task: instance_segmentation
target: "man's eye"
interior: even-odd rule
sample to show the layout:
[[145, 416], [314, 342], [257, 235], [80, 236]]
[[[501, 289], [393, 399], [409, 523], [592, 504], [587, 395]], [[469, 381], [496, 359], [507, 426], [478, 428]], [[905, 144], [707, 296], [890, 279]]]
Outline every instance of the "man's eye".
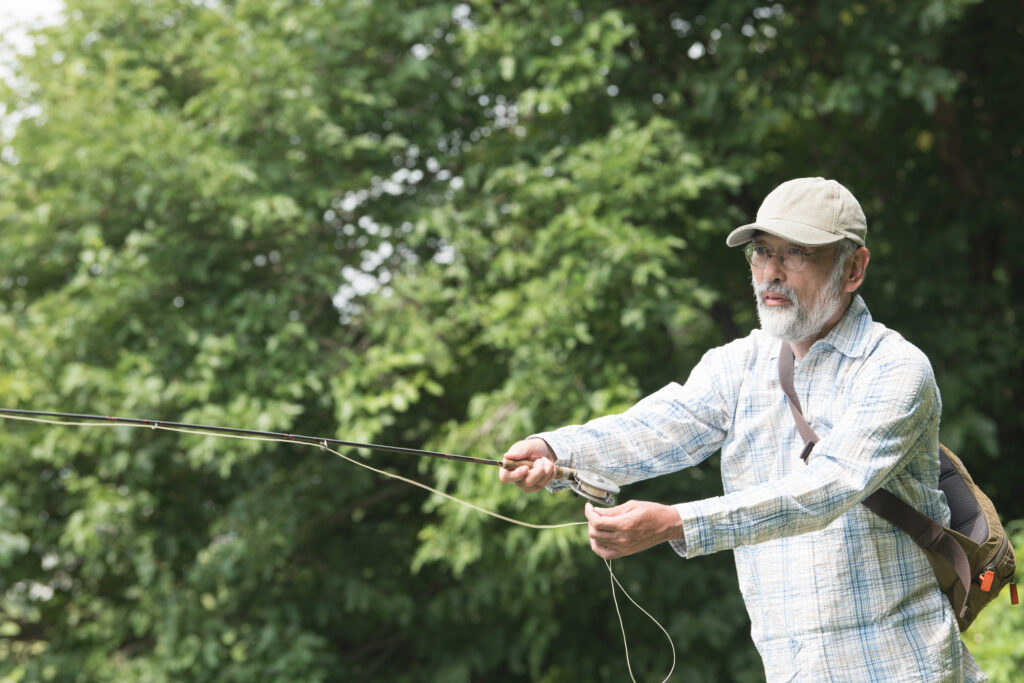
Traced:
[[804, 252], [798, 248], [789, 248], [787, 255], [790, 257], [797, 258], [801, 258], [804, 256]]
[[754, 254], [760, 257], [766, 257], [768, 252], [766, 248], [762, 246], [755, 246], [753, 249]]

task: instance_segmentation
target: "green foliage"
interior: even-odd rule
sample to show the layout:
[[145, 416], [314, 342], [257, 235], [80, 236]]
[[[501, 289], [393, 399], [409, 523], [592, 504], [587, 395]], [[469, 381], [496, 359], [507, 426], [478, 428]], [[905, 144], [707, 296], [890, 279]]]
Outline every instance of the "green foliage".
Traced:
[[[1020, 6], [1005, 0], [775, 4], [715, 1], [693, 3], [317, 1], [69, 0], [65, 22], [35, 33], [35, 53], [21, 56], [0, 100], [11, 121], [0, 162], [0, 404], [321, 434], [492, 457], [526, 434], [618, 410], [688, 371], [706, 349], [745, 332], [754, 322], [743, 261], [721, 241], [778, 181], [800, 175], [837, 176], [861, 198], [869, 217], [873, 260], [864, 293], [875, 316], [927, 350], [944, 396], [943, 436], [1010, 518], [1024, 517], [1014, 447], [1024, 436], [1019, 404], [1024, 379], [1021, 204]], [[327, 456], [320, 449], [132, 429], [55, 427], [5, 421], [0, 426], [0, 680], [129, 680], [618, 681], [627, 675], [607, 577], [579, 528], [539, 531], [513, 527]], [[669, 630], [679, 653], [678, 680], [762, 680], [728, 554], [686, 563], [660, 547], [614, 565], [620, 580]], [[493, 468], [360, 452], [361, 458], [497, 511], [537, 522], [581, 520], [580, 503], [566, 494], [526, 496], [498, 484]], [[674, 502], [720, 491], [711, 465], [629, 487], [627, 497]], [[969, 640], [992, 675], [1021, 668], [1010, 625], [985, 613]], [[668, 671], [668, 651], [659, 631], [625, 606], [633, 669], [646, 680]]]

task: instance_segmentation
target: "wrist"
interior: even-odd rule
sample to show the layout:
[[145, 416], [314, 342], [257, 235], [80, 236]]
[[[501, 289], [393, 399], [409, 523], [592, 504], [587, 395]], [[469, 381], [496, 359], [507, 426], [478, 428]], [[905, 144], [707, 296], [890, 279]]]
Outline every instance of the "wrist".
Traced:
[[665, 527], [664, 534], [664, 541], [685, 541], [685, 536], [683, 524], [679, 514], [675, 507], [671, 506], [663, 506], [662, 514], [664, 519], [663, 523]]

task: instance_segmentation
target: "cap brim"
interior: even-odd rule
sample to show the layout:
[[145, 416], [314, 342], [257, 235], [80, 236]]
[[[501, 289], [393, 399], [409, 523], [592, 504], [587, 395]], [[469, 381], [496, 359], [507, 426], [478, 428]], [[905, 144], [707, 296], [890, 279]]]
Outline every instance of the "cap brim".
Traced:
[[756, 232], [764, 232], [801, 246], [820, 246], [834, 243], [849, 238], [859, 243], [859, 239], [851, 235], [830, 232], [805, 224], [782, 220], [765, 220], [738, 227], [729, 234], [726, 240], [727, 246], [733, 247], [742, 245], [752, 240]]

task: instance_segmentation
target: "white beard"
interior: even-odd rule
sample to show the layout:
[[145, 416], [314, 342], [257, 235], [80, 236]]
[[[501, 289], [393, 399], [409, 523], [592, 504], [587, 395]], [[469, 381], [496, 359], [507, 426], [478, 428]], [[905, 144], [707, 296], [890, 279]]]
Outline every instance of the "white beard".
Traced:
[[[817, 336], [842, 305], [841, 269], [838, 277], [831, 277], [810, 304], [801, 304], [795, 291], [780, 283], [766, 281], [754, 286], [758, 315], [762, 329], [768, 334], [785, 342], [800, 342]], [[764, 303], [761, 296], [765, 291], [780, 294], [788, 298], [791, 303], [780, 306], [769, 306]]]

